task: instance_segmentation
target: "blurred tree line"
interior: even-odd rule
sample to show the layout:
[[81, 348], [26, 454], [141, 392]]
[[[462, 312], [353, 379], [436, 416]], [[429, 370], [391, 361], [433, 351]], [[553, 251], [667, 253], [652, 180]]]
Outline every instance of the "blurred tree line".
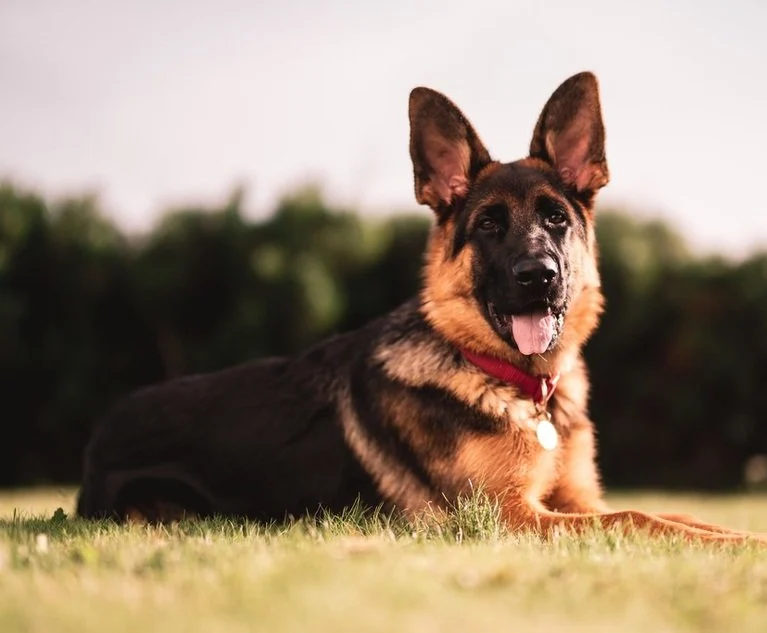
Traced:
[[[429, 213], [372, 218], [329, 207], [316, 187], [305, 187], [284, 198], [269, 218], [256, 222], [244, 218], [241, 191], [235, 191], [222, 208], [190, 208], [169, 212], [147, 236], [127, 237], [102, 213], [97, 198], [86, 196], [55, 201], [4, 183], [0, 193], [0, 485], [78, 481], [82, 455], [92, 424], [114, 399], [136, 387], [186, 373], [215, 370], [260, 355], [291, 353], [330, 333], [355, 328], [417, 293]], [[598, 333], [586, 349], [592, 377], [592, 411], [599, 433], [601, 463], [607, 484], [716, 488], [741, 486], [747, 462], [767, 450], [767, 296], [767, 253], [739, 263], [693, 256], [677, 233], [658, 221], [639, 221], [624, 214], [602, 210], [598, 224], [602, 273], [608, 308]]]

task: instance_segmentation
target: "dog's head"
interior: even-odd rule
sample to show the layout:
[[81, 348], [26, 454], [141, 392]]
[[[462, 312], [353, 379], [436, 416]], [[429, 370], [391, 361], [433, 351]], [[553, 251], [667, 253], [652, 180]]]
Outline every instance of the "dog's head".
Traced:
[[598, 322], [602, 307], [593, 224], [593, 204], [596, 193], [609, 179], [604, 146], [604, 133], [596, 78], [590, 73], [580, 73], [565, 81], [548, 100], [535, 127], [528, 157], [511, 163], [494, 162], [469, 122], [452, 102], [436, 91], [416, 87], [410, 95], [411, 153], [414, 168], [416, 200], [431, 207], [437, 216], [428, 247], [422, 307], [427, 319], [446, 338], [461, 347], [504, 358], [542, 374], [555, 371], [566, 358], [573, 359]]

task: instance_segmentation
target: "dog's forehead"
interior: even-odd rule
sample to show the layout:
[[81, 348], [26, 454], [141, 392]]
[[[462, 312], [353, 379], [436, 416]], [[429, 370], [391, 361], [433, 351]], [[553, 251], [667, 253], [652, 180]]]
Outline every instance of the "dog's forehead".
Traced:
[[521, 203], [529, 199], [544, 195], [556, 197], [564, 197], [564, 193], [561, 189], [554, 171], [541, 165], [539, 161], [525, 159], [509, 163], [495, 163], [487, 169], [480, 173], [475, 185], [475, 197], [477, 203], [492, 200]]

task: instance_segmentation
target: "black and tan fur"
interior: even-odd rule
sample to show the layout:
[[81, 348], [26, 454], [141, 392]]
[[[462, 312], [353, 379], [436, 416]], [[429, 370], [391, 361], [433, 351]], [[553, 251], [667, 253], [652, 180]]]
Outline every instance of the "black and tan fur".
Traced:
[[[577, 530], [595, 524], [645, 528], [654, 533], [674, 533], [706, 540], [743, 540], [750, 536], [679, 515], [661, 516], [632, 511], [610, 512], [604, 503], [596, 465], [593, 427], [587, 412], [588, 380], [580, 350], [595, 328], [603, 307], [594, 234], [594, 197], [609, 180], [596, 78], [584, 72], [565, 81], [549, 99], [536, 125], [528, 157], [511, 163], [494, 162], [465, 116], [442, 94], [418, 87], [410, 95], [411, 144], [416, 200], [433, 208], [435, 219], [427, 249], [421, 295], [359, 330], [331, 338], [295, 357], [260, 360], [213, 374], [187, 377], [142, 390], [120, 402], [96, 429], [87, 451], [85, 473], [78, 509], [82, 516], [169, 520], [187, 513], [233, 515], [268, 521], [319, 509], [340, 510], [358, 499], [415, 514], [430, 505], [440, 507], [478, 485], [500, 500], [504, 520], [513, 528], [549, 532], [558, 527]], [[533, 375], [562, 375], [549, 407], [561, 442], [554, 450], [543, 450], [528, 422], [535, 416], [535, 403], [512, 386], [494, 379], [464, 359], [461, 349], [502, 359]], [[542, 354], [521, 354], [509, 327], [511, 317], [538, 307], [557, 316], [557, 329], [548, 349]], [[534, 285], [522, 281], [521, 261], [547, 269]]]

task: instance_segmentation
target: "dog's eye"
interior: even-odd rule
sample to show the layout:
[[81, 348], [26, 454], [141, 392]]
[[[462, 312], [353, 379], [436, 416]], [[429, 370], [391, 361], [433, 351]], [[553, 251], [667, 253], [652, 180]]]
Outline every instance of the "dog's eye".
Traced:
[[560, 225], [564, 224], [567, 220], [567, 215], [563, 210], [559, 209], [552, 209], [546, 216], [546, 220], [549, 224], [556, 225]]
[[488, 215], [484, 215], [480, 217], [477, 223], [477, 227], [480, 231], [487, 232], [495, 232], [500, 228], [496, 220]]
[[504, 232], [507, 227], [507, 221], [508, 211], [506, 206], [502, 204], [493, 204], [483, 209], [481, 214], [476, 221], [475, 228], [479, 231], [486, 233], [500, 234]]

